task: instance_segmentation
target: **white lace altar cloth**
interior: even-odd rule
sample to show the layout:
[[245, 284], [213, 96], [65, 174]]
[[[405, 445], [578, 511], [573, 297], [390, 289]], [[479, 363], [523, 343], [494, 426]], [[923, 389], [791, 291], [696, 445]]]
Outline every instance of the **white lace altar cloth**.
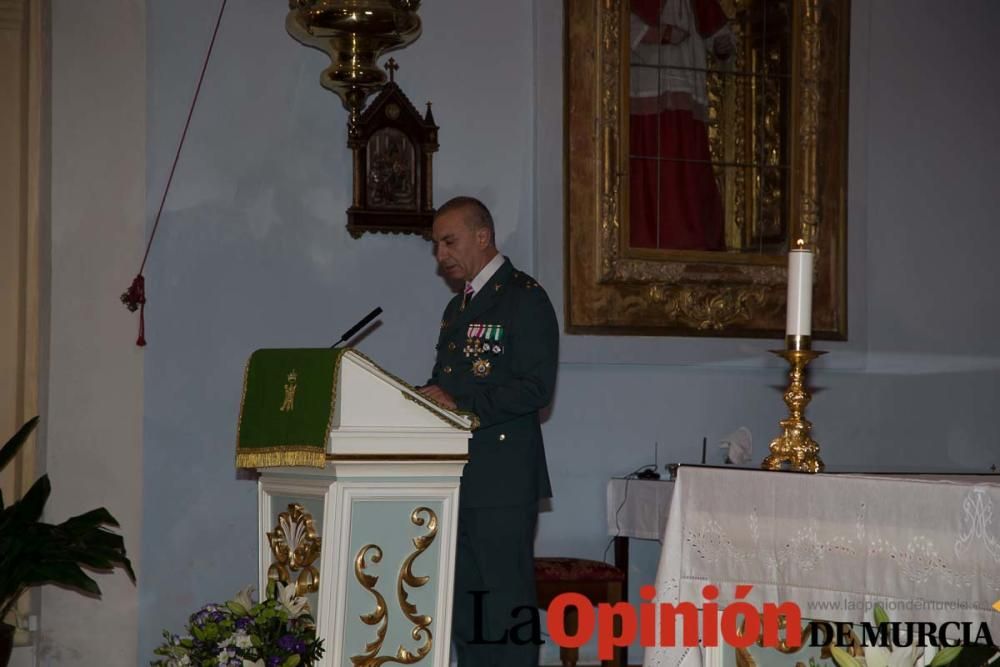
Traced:
[[[872, 604], [880, 602], [894, 622], [988, 622], [992, 638], [1000, 637], [1000, 613], [991, 608], [1000, 595], [1000, 475], [938, 479], [867, 475], [814, 475], [739, 469], [681, 467], [675, 486], [656, 580], [657, 602], [693, 601], [700, 609], [705, 584], [718, 585], [720, 610], [734, 599], [735, 585], [748, 584], [754, 586], [746, 600], [757, 606], [789, 600], [799, 604], [804, 618], [855, 622], [872, 621]], [[701, 649], [653, 648], [645, 649], [644, 667], [700, 667], [702, 659]]]

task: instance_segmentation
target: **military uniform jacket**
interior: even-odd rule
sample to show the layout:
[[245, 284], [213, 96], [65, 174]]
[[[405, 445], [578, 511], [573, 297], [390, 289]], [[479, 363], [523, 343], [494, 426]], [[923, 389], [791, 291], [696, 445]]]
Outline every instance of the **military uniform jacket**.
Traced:
[[469, 461], [464, 470], [461, 488], [461, 505], [469, 507], [494, 507], [526, 504], [551, 495], [538, 412], [550, 403], [553, 395], [558, 361], [558, 324], [551, 304], [544, 290], [531, 277], [517, 271], [507, 260], [464, 308], [462, 293], [451, 300], [444, 311], [433, 374], [428, 383], [438, 385], [455, 399], [458, 409], [474, 413], [479, 421], [469, 444]]

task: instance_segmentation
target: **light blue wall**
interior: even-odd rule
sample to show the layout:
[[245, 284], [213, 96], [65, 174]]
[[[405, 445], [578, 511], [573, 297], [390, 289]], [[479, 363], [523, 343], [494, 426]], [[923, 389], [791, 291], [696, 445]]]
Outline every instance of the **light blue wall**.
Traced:
[[[243, 365], [253, 348], [272, 346], [315, 346], [333, 343], [345, 329], [377, 305], [384, 307], [383, 324], [360, 347], [399, 376], [419, 383], [429, 376], [441, 310], [451, 294], [436, 275], [430, 245], [418, 237], [377, 235], [351, 240], [344, 227], [351, 186], [350, 155], [346, 148], [345, 114], [338, 99], [317, 84], [326, 57], [293, 41], [283, 30], [287, 3], [264, 0], [234, 0], [228, 6], [147, 269], [147, 388], [145, 418], [143, 568], [140, 577], [140, 657], [149, 656], [163, 628], [180, 629], [188, 613], [209, 600], [227, 596], [255, 580], [255, 491], [253, 482], [238, 479], [232, 461]], [[472, 193], [490, 204], [501, 225], [497, 239], [516, 265], [531, 266], [534, 150], [531, 3], [521, 0], [501, 3], [431, 2], [420, 11], [426, 27], [418, 43], [398, 55], [398, 80], [418, 106], [431, 99], [441, 131], [435, 179], [438, 202], [458, 193]], [[150, 1], [148, 24], [149, 137], [148, 209], [152, 218], [162, 192], [220, 3], [201, 0]]]
[[[299, 45], [284, 33], [285, 2], [238, 0], [230, 2], [146, 273], [148, 282], [142, 570], [140, 580], [140, 659], [148, 657], [163, 628], [179, 629], [188, 613], [253, 581], [256, 558], [254, 485], [233, 470], [233, 445], [243, 363], [255, 347], [324, 345], [377, 304], [386, 309], [382, 324], [360, 348], [406, 380], [422, 381], [431, 366], [439, 313], [450, 293], [434, 273], [430, 244], [410, 236], [348, 237], [343, 225], [352, 181], [340, 101], [317, 84], [326, 56]], [[960, 3], [855, 0], [852, 21], [849, 223], [850, 341], [833, 345], [812, 379], [818, 390], [810, 412], [828, 464], [983, 469], [1000, 458], [995, 414], [1000, 382], [995, 253], [1000, 237], [991, 195], [998, 190], [1000, 144], [993, 117], [1000, 98], [991, 69], [1000, 5], [986, 0]], [[402, 67], [397, 79], [418, 106], [431, 99], [442, 135], [434, 176], [437, 202], [462, 192], [479, 196], [493, 208], [502, 250], [545, 284], [562, 317], [562, 4], [556, 0], [432, 0], [420, 10], [426, 28], [418, 43], [396, 55]], [[711, 461], [722, 461], [714, 442], [741, 424], [752, 428], [758, 459], [782, 417], [782, 368], [765, 353], [774, 341], [564, 336], [557, 398], [545, 430], [556, 499], [539, 524], [539, 553], [601, 557], [605, 549], [604, 482], [651, 461], [654, 440], [660, 444], [660, 460], [695, 461], [707, 435]], [[148, 3], [148, 210], [156, 210], [214, 19], [217, 3], [177, 0]], [[656, 543], [635, 545], [633, 582], [653, 579]]]

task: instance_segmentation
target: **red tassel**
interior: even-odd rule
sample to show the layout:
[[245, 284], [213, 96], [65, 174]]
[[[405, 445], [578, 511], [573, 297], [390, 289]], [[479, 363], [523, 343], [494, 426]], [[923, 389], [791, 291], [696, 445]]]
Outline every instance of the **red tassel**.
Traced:
[[146, 301], [144, 290], [144, 278], [142, 274], [159, 224], [164, 206], [187, 134], [212, 52], [226, 6], [228, 0], [222, 0], [220, 6], [215, 26], [202, 67], [201, 71], [180, 139], [157, 212], [139, 271], [132, 284], [121, 296], [121, 300], [132, 313], [139, 309], [139, 331], [136, 345], [141, 347], [146, 345], [144, 333], [144, 306]]
[[144, 306], [146, 302], [144, 287], [144, 278], [140, 272], [134, 279], [130, 287], [121, 296], [121, 300], [126, 306], [130, 312], [134, 312], [139, 309], [139, 332], [136, 344], [138, 346], [146, 346], [146, 341], [144, 335]]

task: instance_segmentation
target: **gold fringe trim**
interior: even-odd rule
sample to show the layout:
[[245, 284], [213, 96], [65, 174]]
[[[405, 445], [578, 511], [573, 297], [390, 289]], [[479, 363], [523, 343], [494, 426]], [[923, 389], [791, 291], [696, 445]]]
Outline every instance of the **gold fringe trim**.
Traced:
[[[386, 375], [411, 391], [416, 392], [416, 388], [400, 378], [386, 371], [366, 355], [353, 348], [343, 348], [338, 350], [334, 361], [330, 409], [326, 430], [322, 444], [316, 447], [299, 445], [245, 448], [237, 446], [236, 461], [236, 468], [257, 468], [293, 466], [325, 467], [327, 459], [326, 449], [332, 429], [337, 400], [337, 384], [343, 355], [348, 349], [366, 360]], [[404, 398], [427, 410], [446, 423], [461, 430], [470, 431], [478, 430], [480, 424], [478, 416], [471, 412], [455, 410], [454, 413], [469, 418], [472, 423], [470, 428], [464, 428], [445, 416], [431, 410], [404, 391], [400, 391]], [[244, 376], [237, 429], [237, 443], [239, 443], [240, 431], [245, 404], [248, 376], [253, 353], [244, 368]], [[427, 400], [446, 410], [444, 406], [424, 397]]]
[[243, 378], [243, 383], [240, 402], [240, 407], [236, 433], [236, 444], [237, 452], [239, 452], [240, 435], [245, 405], [245, 402], [247, 390], [247, 382], [250, 365], [253, 356], [253, 352], [245, 364]]
[[338, 382], [340, 375], [341, 364], [346, 348], [338, 350], [335, 354], [334, 365], [332, 373], [331, 395], [330, 410], [322, 445], [323, 454], [326, 455], [326, 450], [329, 445], [329, 439], [332, 431], [338, 396]]
[[236, 458], [236, 467], [241, 468], [260, 468], [290, 466], [303, 466], [324, 468], [326, 464], [326, 453], [324, 448], [293, 449], [283, 448], [270, 448], [250, 449], [246, 448], [237, 451]]
[[254, 352], [245, 364], [239, 419], [237, 425], [237, 439], [236, 468], [253, 468], [295, 466], [325, 467], [326, 451], [332, 429], [337, 400], [337, 383], [343, 354], [348, 348], [336, 350], [332, 377], [330, 410], [323, 440], [319, 446], [293, 445], [269, 447], [239, 448], [241, 427], [247, 390], [247, 383], [250, 366]]

